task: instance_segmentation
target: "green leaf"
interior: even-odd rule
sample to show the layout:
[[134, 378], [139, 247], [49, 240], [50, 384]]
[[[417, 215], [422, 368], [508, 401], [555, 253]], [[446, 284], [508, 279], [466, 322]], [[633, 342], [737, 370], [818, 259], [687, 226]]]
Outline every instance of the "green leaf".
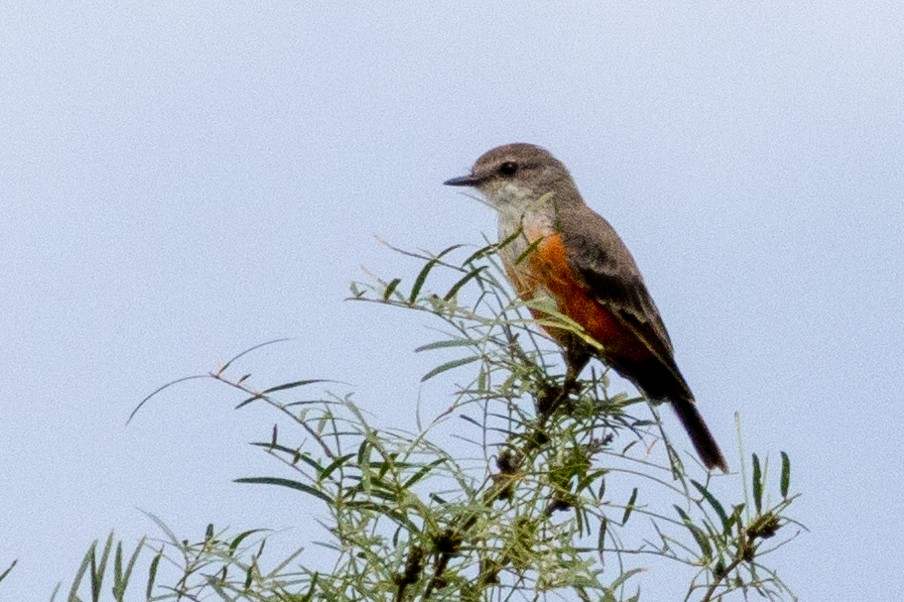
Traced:
[[128, 586], [135, 563], [140, 552], [143, 548], [145, 543], [145, 538], [142, 538], [131, 555], [124, 570], [122, 566], [122, 547], [121, 542], [118, 544], [114, 561], [114, 577], [113, 594], [115, 599], [120, 601], [125, 599], [125, 593]]
[[253, 577], [256, 567], [256, 565], [253, 561], [248, 567], [246, 571], [246, 575], [244, 583], [244, 589], [247, 591], [250, 587], [253, 581]]
[[622, 586], [627, 580], [636, 575], [643, 572], [648, 569], [640, 568], [635, 568], [626, 571], [617, 578], [612, 583], [609, 587], [609, 589], [614, 590]]
[[429, 273], [439, 260], [435, 258], [427, 262], [427, 263], [417, 276], [409, 296], [408, 301], [411, 304], [415, 303]]
[[534, 241], [516, 258], [514, 262], [516, 265], [521, 263], [536, 250], [539, 245], [546, 239], [541, 237]]
[[319, 577], [319, 573], [315, 572], [312, 577], [308, 591], [301, 595], [298, 602], [309, 602], [312, 600]]
[[444, 459], [440, 458], [431, 462], [424, 466], [404, 482], [402, 486], [403, 489], [408, 489], [421, 480], [436, 467], [444, 463]]
[[389, 282], [383, 292], [383, 300], [388, 301], [393, 292], [394, 292], [402, 280], [399, 278], [395, 278]]
[[712, 558], [712, 548], [705, 533], [694, 524], [689, 517], [678, 505], [673, 506], [681, 518], [684, 525], [691, 533], [701, 550], [701, 554], [702, 558]]
[[159, 387], [142, 399], [132, 411], [126, 422], [128, 425], [142, 407], [153, 398], [166, 389], [186, 381], [205, 378], [209, 378], [209, 375], [205, 374], [201, 374], [184, 377], [170, 382]]
[[300, 482], [288, 479], [272, 477], [249, 477], [247, 478], [238, 478], [233, 481], [237, 483], [277, 485], [300, 491], [322, 500], [329, 504], [333, 504], [333, 499], [325, 493], [315, 488]]
[[347, 454], [337, 458], [327, 466], [321, 470], [317, 476], [321, 482], [325, 480], [337, 469], [347, 463], [349, 459], [355, 457], [355, 454]]
[[93, 561], [97, 543], [96, 539], [91, 545], [83, 558], [82, 562], [77, 571], [70, 590], [67, 600], [73, 600], [77, 599], [77, 593], [86, 572]]
[[165, 533], [174, 547], [179, 548], [181, 543], [179, 539], [176, 535], [160, 518], [153, 514], [148, 512], [142, 512], [147, 516]]
[[306, 379], [287, 383], [268, 388], [261, 393], [266, 394], [291, 389], [312, 384], [334, 382], [326, 379]]
[[443, 298], [444, 301], [450, 301], [466, 283], [478, 276], [481, 272], [485, 270], [487, 266], [481, 266], [471, 271], [452, 286]]
[[18, 561], [18, 559], [14, 559], [10, 565], [10, 566], [1, 573], [0, 574], [0, 582], [2, 582], [9, 574], [16, 565]]
[[787, 498], [790, 481], [790, 458], [783, 450], [781, 453], [782, 463], [780, 485], [780, 491], [783, 498]]
[[729, 528], [733, 527], [737, 524], [739, 532], [742, 528], [742, 524], [743, 522], [741, 518], [742, 513], [744, 510], [746, 505], [742, 503], [733, 506], [733, 511], [728, 520], [729, 520], [728, 524]]
[[93, 555], [91, 564], [92, 568], [91, 573], [91, 585], [93, 600], [99, 600], [101, 595], [104, 577], [106, 573], [106, 568], [112, 548], [113, 540], [113, 534], [111, 531], [106, 542], [99, 563]]
[[443, 256], [459, 248], [464, 245], [453, 245], [453, 246], [443, 250], [435, 257], [429, 260], [421, 270], [416, 278], [408, 299], [408, 302], [412, 304], [416, 301], [429, 273], [437, 264]]
[[[235, 361], [248, 354], [260, 348], [274, 344], [293, 340], [290, 338], [278, 338], [255, 345], [241, 352], [226, 362], [216, 373], [219, 375], [226, 371]], [[191, 379], [195, 377], [187, 377]], [[174, 381], [174, 383], [179, 381]]]
[[603, 515], [600, 521], [600, 525], [597, 538], [597, 550], [601, 558], [602, 558], [603, 553], [605, 545], [605, 540], [608, 524], [608, 518]]
[[763, 487], [763, 477], [760, 462], [758, 457], [756, 454], [752, 454], [753, 467], [752, 484], [754, 498], [754, 502], [757, 514], [761, 514], [762, 507]]
[[427, 344], [416, 348], [414, 351], [419, 352], [443, 348], [467, 346], [473, 346], [474, 341], [467, 339], [448, 339], [450, 340], [445, 340]]
[[520, 234], [520, 229], [508, 238], [500, 242], [490, 244], [481, 248], [476, 251], [462, 262], [463, 267], [471, 264], [475, 261], [496, 252], [500, 248], [506, 245], [518, 235]]
[[636, 500], [638, 495], [638, 488], [635, 487], [632, 492], [631, 496], [625, 508], [623, 516], [621, 523], [623, 527], [629, 518], [634, 509]]
[[259, 532], [263, 532], [268, 531], [265, 529], [251, 529], [238, 534], [230, 543], [228, 547], [229, 547], [230, 554], [234, 554], [243, 540], [252, 535]]
[[145, 598], [149, 601], [152, 597], [153, 589], [154, 586], [160, 561], [163, 556], [163, 550], [162, 548], [154, 557], [149, 567], [149, 573], [146, 590]]
[[690, 481], [697, 489], [705, 500], [707, 501], [717, 514], [722, 524], [723, 529], [726, 533], [730, 528], [729, 519], [720, 502], [710, 493], [706, 487], [696, 481], [692, 480]]
[[472, 357], [462, 358], [445, 363], [431, 370], [421, 378], [421, 382], [424, 382], [436, 376], [441, 373], [476, 361], [482, 358], [480, 356], [470, 356]]
[[327, 382], [334, 382], [324, 379], [306, 379], [282, 384], [269, 388], [246, 399], [239, 403], [234, 409], [239, 409], [258, 399], [260, 399], [269, 394], [280, 391], [287, 390], [311, 384]]

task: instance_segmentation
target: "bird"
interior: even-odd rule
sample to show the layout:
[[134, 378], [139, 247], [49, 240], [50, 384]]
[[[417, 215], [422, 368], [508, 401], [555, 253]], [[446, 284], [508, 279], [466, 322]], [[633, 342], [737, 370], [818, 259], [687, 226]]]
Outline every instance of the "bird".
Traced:
[[[500, 241], [509, 241], [499, 251], [507, 275], [519, 297], [528, 302], [533, 317], [563, 349], [568, 377], [576, 378], [594, 355], [636, 386], [651, 403], [670, 402], [705, 467], [729, 472], [727, 462], [698, 409], [693, 392], [675, 362], [672, 342], [633, 256], [610, 223], [586, 204], [566, 166], [545, 149], [532, 144], [516, 143], [495, 147], [478, 158], [469, 174], [444, 181], [444, 185], [475, 188], [498, 213], [498, 234]], [[593, 345], [570, 329], [551, 325], [547, 314], [540, 309], [545, 303], [580, 326], [598, 345]]]

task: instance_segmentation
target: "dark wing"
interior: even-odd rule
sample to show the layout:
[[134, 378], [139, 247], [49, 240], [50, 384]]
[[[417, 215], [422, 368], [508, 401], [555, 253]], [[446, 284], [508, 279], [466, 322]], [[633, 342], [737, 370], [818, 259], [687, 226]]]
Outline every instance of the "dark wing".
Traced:
[[614, 368], [631, 380], [653, 400], [670, 400], [700, 457], [708, 468], [728, 472], [727, 463], [714, 438], [695, 405], [692, 393], [674, 361], [671, 343], [658, 311], [647, 290], [637, 266], [625, 245], [608, 222], [585, 206], [577, 206], [558, 211], [559, 228], [571, 267], [583, 281], [583, 285], [598, 303], [605, 307], [642, 342], [651, 353], [648, 358], [604, 357]]
[[668, 333], [632, 256], [611, 225], [603, 218], [585, 206], [560, 209], [558, 213], [559, 224], [558, 229], [563, 239], [570, 264], [594, 299], [613, 313], [649, 350], [658, 363], [675, 377], [679, 386], [691, 394], [673, 359], [673, 349]]

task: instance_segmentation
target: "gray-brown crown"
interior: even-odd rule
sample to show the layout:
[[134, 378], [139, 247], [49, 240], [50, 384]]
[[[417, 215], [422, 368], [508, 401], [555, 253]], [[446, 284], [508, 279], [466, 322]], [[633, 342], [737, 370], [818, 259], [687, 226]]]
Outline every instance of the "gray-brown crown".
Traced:
[[[538, 175], [557, 176], [563, 173], [567, 174], [567, 169], [545, 149], [535, 145], [523, 143], [515, 143], [497, 147], [488, 151], [478, 158], [472, 170], [472, 175], [486, 177], [507, 177], [513, 175], [523, 178], [536, 179]], [[514, 173], [507, 173], [501, 168], [509, 163], [515, 169]]]
[[492, 202], [492, 196], [508, 184], [530, 191], [530, 195], [535, 199], [549, 192], [556, 192], [558, 196], [576, 196], [577, 192], [571, 177], [566, 167], [546, 150], [538, 146], [525, 143], [513, 143], [494, 148], [482, 155], [475, 163], [469, 175], [445, 181], [446, 185], [475, 187], [486, 195]]

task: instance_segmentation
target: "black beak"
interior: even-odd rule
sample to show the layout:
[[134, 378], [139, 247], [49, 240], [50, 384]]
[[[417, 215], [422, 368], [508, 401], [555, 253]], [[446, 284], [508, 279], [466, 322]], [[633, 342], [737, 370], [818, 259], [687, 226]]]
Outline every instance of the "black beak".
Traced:
[[454, 178], [448, 180], [443, 183], [444, 185], [455, 186], [468, 186], [475, 187], [480, 183], [480, 179], [472, 175], [463, 176]]

